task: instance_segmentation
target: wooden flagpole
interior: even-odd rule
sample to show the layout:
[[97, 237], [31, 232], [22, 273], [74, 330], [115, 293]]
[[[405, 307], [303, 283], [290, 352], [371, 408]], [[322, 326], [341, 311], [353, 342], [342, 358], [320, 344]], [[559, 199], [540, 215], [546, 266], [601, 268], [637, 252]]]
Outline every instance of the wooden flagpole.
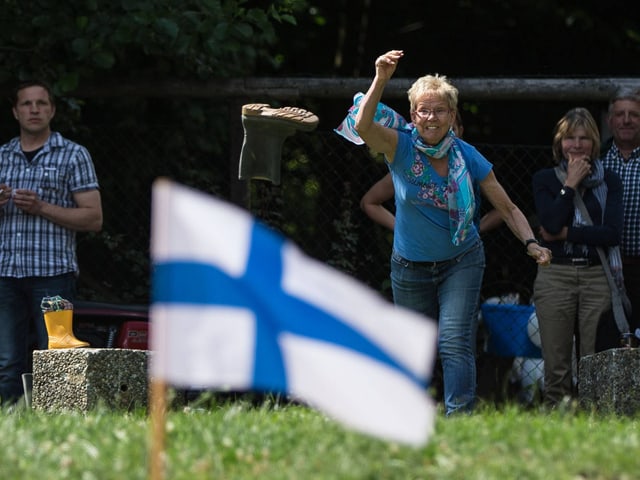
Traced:
[[165, 444], [166, 430], [167, 388], [166, 382], [154, 379], [150, 379], [150, 412], [151, 426], [150, 431], [149, 478], [151, 480], [164, 480], [165, 476], [166, 460]]
[[[164, 480], [166, 472], [166, 454], [165, 450], [167, 399], [167, 384], [165, 376], [166, 372], [159, 373], [162, 369], [152, 369], [152, 363], [149, 367], [149, 388], [150, 430], [148, 467], [150, 480]], [[159, 177], [153, 182], [152, 191], [151, 246], [152, 260], [156, 249], [161, 242], [165, 247], [169, 239], [169, 231], [168, 218], [162, 214], [169, 211], [170, 197], [172, 192], [171, 183], [166, 177]], [[163, 339], [162, 330], [155, 337], [153, 330], [162, 322], [157, 322], [152, 309], [151, 322], [151, 348], [153, 355], [157, 356], [159, 352], [166, 351], [165, 345], [161, 343]], [[151, 357], [150, 362], [158, 361], [158, 357]]]

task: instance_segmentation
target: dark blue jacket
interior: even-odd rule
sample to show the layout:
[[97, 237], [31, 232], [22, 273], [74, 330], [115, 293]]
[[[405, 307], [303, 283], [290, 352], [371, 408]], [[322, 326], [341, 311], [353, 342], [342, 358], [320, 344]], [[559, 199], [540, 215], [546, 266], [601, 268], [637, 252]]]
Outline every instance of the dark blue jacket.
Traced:
[[577, 243], [589, 246], [589, 258], [597, 261], [598, 255], [595, 247], [599, 246], [604, 247], [619, 245], [621, 241], [623, 224], [622, 184], [618, 174], [605, 169], [604, 178], [608, 188], [607, 198], [603, 217], [600, 204], [591, 189], [586, 190], [583, 195], [583, 200], [593, 222], [593, 226], [584, 226], [578, 227], [572, 226], [574, 211], [573, 196], [578, 193], [566, 188], [567, 194], [563, 196], [559, 195], [562, 185], [556, 176], [554, 168], [540, 170], [535, 173], [532, 180], [534, 197], [537, 214], [540, 225], [551, 234], [558, 234], [564, 226], [568, 226], [567, 241], [574, 244], [574, 254], [566, 254], [564, 247], [565, 241], [542, 242], [542, 244], [551, 250], [553, 257], [584, 257], [580, 247], [575, 248]]

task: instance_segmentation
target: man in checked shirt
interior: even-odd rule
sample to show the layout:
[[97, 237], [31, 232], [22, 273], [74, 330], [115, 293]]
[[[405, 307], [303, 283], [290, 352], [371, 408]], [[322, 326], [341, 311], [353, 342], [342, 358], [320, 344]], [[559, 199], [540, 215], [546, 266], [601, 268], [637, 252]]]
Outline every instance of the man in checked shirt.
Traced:
[[21, 83], [14, 91], [12, 112], [19, 125], [19, 135], [0, 147], [0, 400], [3, 405], [15, 403], [23, 394], [21, 375], [30, 371], [30, 348], [48, 349], [48, 336], [40, 304], [43, 297], [58, 295], [73, 302], [78, 268], [76, 254], [76, 231], [100, 231], [103, 218], [99, 186], [92, 160], [86, 148], [71, 141], [52, 131], [50, 125], [56, 111], [54, 99], [48, 84], [38, 81]]
[[640, 89], [623, 87], [617, 90], [610, 100], [607, 118], [608, 126], [612, 136], [612, 140], [603, 151], [602, 159], [604, 167], [616, 172], [622, 180], [623, 188], [624, 223], [621, 249], [625, 284], [633, 309], [632, 317], [629, 321], [632, 332], [640, 327]]

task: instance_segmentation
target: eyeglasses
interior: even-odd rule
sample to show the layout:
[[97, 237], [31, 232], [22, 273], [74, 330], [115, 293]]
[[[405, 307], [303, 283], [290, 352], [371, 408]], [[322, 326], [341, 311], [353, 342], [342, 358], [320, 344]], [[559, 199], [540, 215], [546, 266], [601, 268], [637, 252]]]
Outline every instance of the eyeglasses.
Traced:
[[450, 109], [442, 108], [437, 108], [435, 109], [422, 109], [413, 111], [421, 118], [427, 118], [432, 115], [439, 119], [444, 117], [450, 113]]

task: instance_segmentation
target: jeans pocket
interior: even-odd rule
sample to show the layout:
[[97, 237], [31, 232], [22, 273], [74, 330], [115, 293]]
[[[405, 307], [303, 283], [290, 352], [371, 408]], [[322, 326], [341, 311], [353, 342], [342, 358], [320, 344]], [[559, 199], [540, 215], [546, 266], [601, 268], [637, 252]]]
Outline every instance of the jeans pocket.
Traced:
[[392, 262], [396, 263], [401, 266], [405, 268], [408, 268], [411, 262], [407, 260], [395, 252], [392, 252], [392, 254], [391, 258]]
[[478, 240], [474, 246], [473, 246], [469, 249], [456, 257], [452, 259], [454, 263], [460, 263], [464, 258], [470, 254], [474, 253], [478, 250], [482, 248], [482, 244], [480, 240]]

